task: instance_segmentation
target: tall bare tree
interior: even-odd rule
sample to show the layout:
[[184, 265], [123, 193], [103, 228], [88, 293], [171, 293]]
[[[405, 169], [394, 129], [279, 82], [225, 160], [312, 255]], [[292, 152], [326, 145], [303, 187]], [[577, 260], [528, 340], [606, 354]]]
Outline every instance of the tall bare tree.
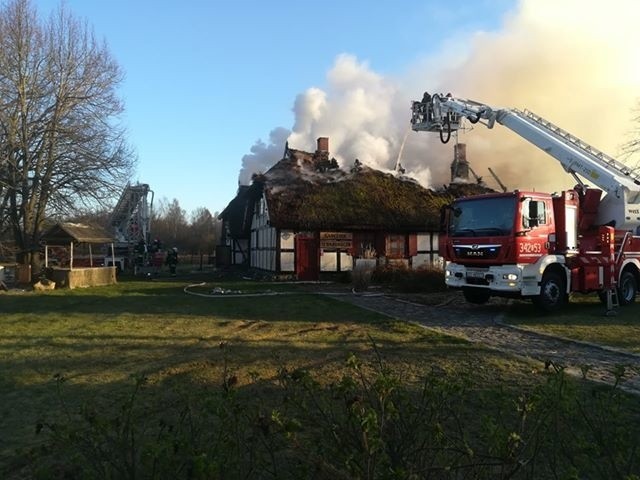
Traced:
[[122, 80], [122, 73], [105, 44], [97, 41], [87, 24], [76, 19], [62, 6], [46, 21], [41, 20], [30, 0], [11, 0], [0, 7], [0, 216], [3, 228], [10, 229], [19, 251], [19, 261], [32, 261], [32, 253], [37, 250], [45, 219], [49, 215], [65, 216], [74, 211], [102, 204], [125, 183], [134, 165], [134, 156], [126, 141], [125, 130], [117, 121], [124, 108], [116, 90]]

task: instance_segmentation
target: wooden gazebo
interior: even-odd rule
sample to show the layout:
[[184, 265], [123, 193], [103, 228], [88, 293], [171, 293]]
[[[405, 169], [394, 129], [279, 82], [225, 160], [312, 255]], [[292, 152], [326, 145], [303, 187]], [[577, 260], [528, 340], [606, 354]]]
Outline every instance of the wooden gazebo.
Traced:
[[[110, 245], [112, 258], [114, 253], [114, 238], [107, 233], [103, 228], [84, 224], [72, 223], [57, 223], [44, 233], [42, 237], [45, 244], [45, 266], [54, 278], [50, 278], [59, 286], [72, 288], [86, 286], [106, 285], [116, 283], [115, 272], [115, 267], [104, 266], [104, 256], [100, 258], [94, 257], [93, 246], [98, 245]], [[57, 265], [50, 268], [50, 251], [60, 247], [64, 247], [69, 249], [68, 265]], [[78, 245], [88, 245], [88, 258], [82, 258], [82, 262], [78, 262], [77, 257], [74, 253]], [[76, 262], [74, 267], [74, 257]]]

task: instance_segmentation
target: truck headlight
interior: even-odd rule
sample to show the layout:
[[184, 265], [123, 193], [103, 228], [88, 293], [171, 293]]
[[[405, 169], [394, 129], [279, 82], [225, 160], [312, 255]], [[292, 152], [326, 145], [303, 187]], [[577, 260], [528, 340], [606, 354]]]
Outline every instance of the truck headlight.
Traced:
[[509, 273], [511, 274], [503, 274], [503, 280], [514, 281], [518, 279], [518, 275], [513, 273]]
[[450, 277], [452, 274], [451, 270], [446, 269], [445, 272], [445, 277]]

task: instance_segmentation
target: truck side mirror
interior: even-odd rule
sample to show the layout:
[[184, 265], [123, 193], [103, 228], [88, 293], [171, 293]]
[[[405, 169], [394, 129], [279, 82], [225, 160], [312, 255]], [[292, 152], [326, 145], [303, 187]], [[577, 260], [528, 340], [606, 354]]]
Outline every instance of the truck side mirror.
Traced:
[[544, 218], [544, 203], [542, 202], [536, 201], [528, 197], [524, 197], [521, 201], [527, 203], [522, 210], [523, 219], [522, 220], [522, 224], [524, 228], [534, 228], [539, 226], [541, 219]]
[[440, 208], [440, 233], [447, 233], [450, 224], [452, 219], [452, 216], [457, 217], [461, 216], [462, 210], [459, 208], [454, 208], [452, 204], [448, 204], [450, 205], [445, 205]]
[[532, 228], [537, 227], [539, 224], [538, 207], [538, 202], [536, 201], [530, 201], [529, 204], [528, 215], [529, 227]]

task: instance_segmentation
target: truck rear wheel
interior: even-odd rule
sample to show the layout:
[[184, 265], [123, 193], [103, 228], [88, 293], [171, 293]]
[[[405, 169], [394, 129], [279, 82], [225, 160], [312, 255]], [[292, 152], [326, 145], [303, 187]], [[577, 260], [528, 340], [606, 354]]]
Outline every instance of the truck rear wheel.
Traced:
[[567, 295], [563, 280], [560, 275], [554, 272], [548, 272], [543, 275], [540, 287], [540, 294], [536, 297], [533, 298], [533, 303], [538, 307], [547, 312], [552, 312], [561, 309], [567, 302]]
[[470, 303], [477, 304], [483, 304], [487, 302], [490, 298], [490, 294], [489, 290], [477, 288], [464, 288], [463, 293], [465, 300]]
[[628, 270], [624, 270], [620, 278], [620, 282], [618, 290], [618, 298], [620, 305], [628, 305], [634, 303], [638, 288], [637, 282], [636, 278], [632, 272]]

